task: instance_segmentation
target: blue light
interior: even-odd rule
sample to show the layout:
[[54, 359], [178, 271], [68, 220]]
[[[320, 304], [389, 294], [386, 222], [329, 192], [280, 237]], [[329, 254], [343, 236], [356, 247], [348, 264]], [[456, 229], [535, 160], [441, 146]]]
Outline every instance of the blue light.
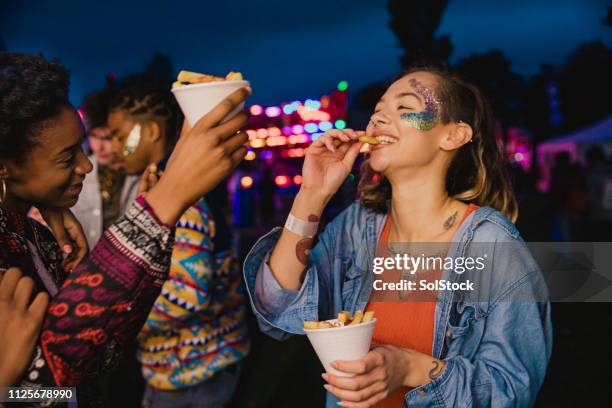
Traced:
[[311, 141], [313, 141], [313, 142], [319, 138], [324, 133], [313, 133], [311, 136]]
[[283, 106], [283, 110], [284, 114], [289, 115], [294, 112], [293, 108], [294, 107], [290, 104]]
[[312, 110], [316, 110], [320, 109], [321, 105], [320, 101], [317, 100], [307, 99], [304, 104], [305, 107]]
[[319, 130], [325, 132], [329, 130], [333, 127], [330, 121], [324, 121], [319, 123]]
[[317, 132], [318, 128], [317, 124], [313, 123], [308, 123], [304, 125], [304, 129], [306, 132], [311, 133]]

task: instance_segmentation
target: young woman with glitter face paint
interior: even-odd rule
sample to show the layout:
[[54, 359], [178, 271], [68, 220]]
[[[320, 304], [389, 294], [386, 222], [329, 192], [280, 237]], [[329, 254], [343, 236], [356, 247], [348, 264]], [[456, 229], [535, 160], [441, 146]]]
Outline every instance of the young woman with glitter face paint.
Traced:
[[[374, 310], [377, 317], [372, 350], [358, 361], [333, 361], [332, 368], [354, 375], [346, 378], [324, 373], [328, 395], [327, 406], [363, 407], [432, 406], [531, 406], [544, 379], [551, 348], [550, 308], [539, 270], [512, 222], [518, 217], [515, 199], [504, 169], [503, 156], [494, 134], [494, 120], [480, 90], [451, 74], [431, 68], [413, 69], [392, 83], [378, 103], [365, 131], [331, 130], [314, 142], [307, 152], [302, 173], [303, 181], [284, 229], [277, 228], [259, 240], [245, 261], [245, 280], [260, 326], [268, 334], [281, 340], [291, 334], [303, 334], [303, 321], [333, 319], [339, 311]], [[479, 249], [475, 242], [490, 243], [494, 255], [481, 273], [483, 281], [492, 283], [486, 295], [474, 293], [483, 302], [469, 302], [457, 296], [434, 292], [433, 302], [377, 302], [373, 288], [373, 260], [388, 243], [438, 243], [449, 257], [477, 257]], [[318, 236], [318, 243], [312, 247], [318, 221], [327, 203], [350, 172], [363, 144], [359, 137], [377, 138], [361, 168], [360, 199], [335, 218]], [[510, 299], [520, 294], [527, 302], [499, 302], [499, 298]], [[442, 271], [450, 277], [458, 275], [449, 269]], [[495, 244], [504, 241], [508, 246]]]

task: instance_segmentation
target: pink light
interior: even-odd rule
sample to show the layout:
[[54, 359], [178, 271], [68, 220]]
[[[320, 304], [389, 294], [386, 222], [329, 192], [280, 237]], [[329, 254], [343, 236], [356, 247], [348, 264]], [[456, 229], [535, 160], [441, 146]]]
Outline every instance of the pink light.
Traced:
[[250, 113], [255, 116], [256, 116], [260, 115], [263, 111], [263, 110], [262, 106], [258, 105], [252, 105], [250, 108]]
[[293, 177], [293, 180], [294, 184], [299, 185], [302, 183], [302, 177], [301, 175], [297, 175]]
[[281, 110], [279, 107], [275, 106], [272, 106], [265, 109], [265, 114], [269, 117], [276, 117], [280, 116], [281, 112]]
[[283, 136], [273, 136], [275, 137], [270, 137], [266, 140], [266, 144], [271, 147], [276, 146], [286, 145], [287, 143], [287, 137]]
[[299, 135], [293, 135], [288, 137], [288, 140], [289, 144], [293, 144], [306, 143], [310, 141], [309, 135], [301, 134]]
[[262, 138], [262, 139], [267, 137], [268, 136], [268, 132], [267, 129], [261, 128], [257, 130], [256, 135], [257, 133], [257, 138]]
[[295, 134], [299, 134], [303, 133], [304, 129], [303, 126], [298, 124], [299, 125], [294, 125], [292, 128], [293, 133]]
[[292, 158], [295, 158], [304, 157], [305, 153], [305, 149], [303, 148], [291, 148], [293, 149], [288, 149], [288, 156]]
[[282, 187], [286, 187], [289, 185], [290, 181], [289, 177], [285, 175], [280, 175], [275, 177], [275, 182], [277, 186]]
[[277, 127], [271, 127], [269, 128], [268, 129], [268, 134], [270, 137], [274, 137], [282, 135], [281, 134], [281, 130]]
[[249, 138], [249, 140], [253, 140], [253, 139], [257, 138], [257, 132], [254, 130], [250, 129], [246, 131]]
[[245, 176], [241, 178], [240, 182], [243, 189], [248, 189], [253, 185], [253, 181], [252, 177], [248, 176]]
[[300, 106], [297, 111], [302, 120], [307, 121], [329, 121], [331, 117], [329, 113], [317, 110], [311, 110], [303, 106]]

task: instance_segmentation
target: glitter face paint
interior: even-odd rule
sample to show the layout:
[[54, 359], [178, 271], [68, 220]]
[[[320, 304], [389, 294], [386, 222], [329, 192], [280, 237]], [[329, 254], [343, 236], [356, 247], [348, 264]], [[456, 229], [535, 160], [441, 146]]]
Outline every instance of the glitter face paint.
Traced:
[[411, 78], [409, 82], [419, 95], [422, 96], [425, 102], [425, 111], [414, 113], [413, 112], [401, 114], [400, 118], [407, 122], [409, 126], [413, 126], [418, 130], [423, 132], [431, 130], [438, 124], [440, 119], [439, 117], [440, 103], [432, 90], [424, 86], [419, 81]]
[[129, 156], [135, 152], [140, 142], [141, 138], [141, 125], [136, 123], [130, 132], [127, 138], [122, 151], [123, 156]]

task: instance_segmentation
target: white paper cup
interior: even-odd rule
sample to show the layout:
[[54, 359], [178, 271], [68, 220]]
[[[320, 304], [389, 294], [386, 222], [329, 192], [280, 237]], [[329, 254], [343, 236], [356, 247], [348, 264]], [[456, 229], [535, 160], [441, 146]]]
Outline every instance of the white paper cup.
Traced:
[[[327, 373], [335, 375], [349, 377], [354, 375], [338, 371], [331, 367], [331, 362], [338, 360], [350, 361], [360, 359], [369, 352], [376, 318], [369, 322], [326, 329], [303, 329], [307, 336]], [[334, 323], [336, 319], [327, 321]]]
[[[238, 89], [251, 85], [248, 81], [240, 80], [230, 80], [228, 81], [219, 81], [188, 85], [184, 85], [171, 89], [178, 103], [190, 126], [194, 126], [199, 119], [209, 112], [224, 99]], [[229, 120], [241, 111], [245, 105], [243, 103], [228, 114], [222, 122]]]

